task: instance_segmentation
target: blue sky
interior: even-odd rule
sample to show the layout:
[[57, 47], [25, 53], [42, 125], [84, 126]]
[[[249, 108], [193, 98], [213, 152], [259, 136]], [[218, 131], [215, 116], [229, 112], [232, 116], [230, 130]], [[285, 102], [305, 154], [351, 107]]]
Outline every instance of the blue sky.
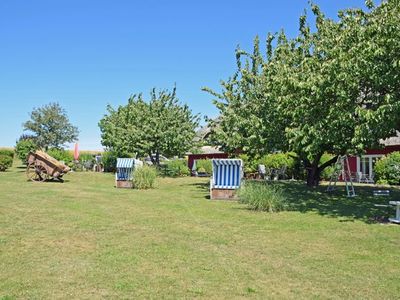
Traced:
[[[32, 109], [50, 102], [59, 102], [67, 111], [72, 123], [80, 128], [80, 149], [101, 149], [100, 134], [97, 124], [105, 112], [107, 103], [115, 106], [126, 103], [131, 94], [142, 92], [147, 96], [152, 87], [171, 89], [176, 82], [179, 97], [182, 102], [188, 103], [195, 113], [212, 116], [217, 114], [210, 95], [201, 91], [201, 87], [206, 86], [218, 90], [220, 80], [229, 77], [235, 70], [234, 50], [238, 44], [245, 49], [251, 50], [253, 37], [258, 34], [262, 40], [269, 31], [276, 32], [283, 28], [290, 35], [294, 35], [298, 28], [298, 18], [307, 6], [307, 0], [291, 0], [269, 1], [256, 0], [240, 1], [232, 0], [172, 1], [106, 1], [62, 0], [56, 1], [0, 0], [0, 110], [0, 146], [13, 146], [22, 132], [22, 123], [27, 120]], [[347, 7], [363, 7], [363, 0], [314, 0], [328, 16], [335, 17], [338, 10]]]

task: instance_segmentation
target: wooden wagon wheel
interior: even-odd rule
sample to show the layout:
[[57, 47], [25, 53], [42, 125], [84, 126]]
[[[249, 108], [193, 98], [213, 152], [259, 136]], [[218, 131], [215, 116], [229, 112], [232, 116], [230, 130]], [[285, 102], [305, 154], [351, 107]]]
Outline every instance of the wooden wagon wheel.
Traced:
[[45, 181], [50, 178], [49, 177], [47, 170], [44, 166], [39, 165], [37, 166], [36, 167], [36, 171], [39, 175], [41, 181]]
[[47, 170], [42, 166], [37, 166], [33, 163], [32, 163], [27, 166], [27, 168], [26, 173], [29, 180], [34, 181], [44, 181], [48, 179], [48, 177]]
[[26, 174], [29, 180], [34, 181], [38, 181], [40, 178], [39, 174], [36, 169], [36, 167], [34, 163], [32, 163], [27, 166]]

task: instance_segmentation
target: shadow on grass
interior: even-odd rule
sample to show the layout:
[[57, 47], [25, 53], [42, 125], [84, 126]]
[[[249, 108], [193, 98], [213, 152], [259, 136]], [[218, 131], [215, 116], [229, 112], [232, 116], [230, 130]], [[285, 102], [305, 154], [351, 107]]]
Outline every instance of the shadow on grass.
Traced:
[[376, 207], [375, 204], [382, 204], [387, 205], [389, 201], [400, 199], [400, 190], [392, 188], [390, 190], [390, 196], [373, 196], [373, 190], [379, 189], [377, 186], [359, 185], [355, 186], [357, 197], [347, 197], [345, 187], [339, 185], [336, 190], [330, 193], [326, 192], [326, 186], [320, 186], [316, 188], [307, 188], [303, 182], [280, 182], [275, 184], [280, 185], [289, 203], [291, 210], [298, 211], [304, 213], [310, 211], [314, 211], [321, 215], [332, 217], [344, 217], [348, 219], [342, 221], [351, 221], [355, 219], [363, 220], [368, 223], [381, 222], [387, 221], [387, 218], [395, 213], [394, 209], [390, 207]]
[[29, 179], [25, 180], [28, 182], [31, 182], [37, 184], [58, 184], [69, 183], [70, 181], [69, 179], [61, 181], [56, 179], [49, 179], [42, 181], [33, 181]]
[[196, 183], [192, 183], [188, 185], [191, 186], [192, 186], [204, 193], [206, 193], [208, 194], [204, 196], [204, 198], [209, 200], [210, 198], [209, 191], [210, 183], [208, 182], [198, 182]]

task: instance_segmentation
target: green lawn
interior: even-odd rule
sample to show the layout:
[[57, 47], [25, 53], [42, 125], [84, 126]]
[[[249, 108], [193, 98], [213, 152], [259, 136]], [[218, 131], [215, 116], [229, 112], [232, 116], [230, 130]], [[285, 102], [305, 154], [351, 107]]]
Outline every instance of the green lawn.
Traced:
[[[208, 298], [338, 298], [357, 298], [394, 299], [400, 296], [400, 226], [374, 223], [370, 221], [375, 216], [395, 213], [384, 209], [374, 209], [373, 203], [386, 203], [388, 198], [372, 198], [370, 188], [357, 187], [358, 197], [349, 199], [343, 196], [343, 191], [331, 197], [325, 194], [322, 187], [314, 192], [297, 183], [282, 183], [295, 211], [273, 214], [254, 212], [235, 202], [207, 200], [207, 180], [193, 178], [161, 179], [157, 190], [142, 191], [114, 189], [112, 174], [75, 173], [67, 175], [65, 184], [26, 182], [24, 169], [15, 168], [0, 175], [0, 299], [26, 298], [35, 299], [80, 298], [84, 299], [103, 298]], [[399, 191], [395, 191], [391, 197], [400, 199]]]

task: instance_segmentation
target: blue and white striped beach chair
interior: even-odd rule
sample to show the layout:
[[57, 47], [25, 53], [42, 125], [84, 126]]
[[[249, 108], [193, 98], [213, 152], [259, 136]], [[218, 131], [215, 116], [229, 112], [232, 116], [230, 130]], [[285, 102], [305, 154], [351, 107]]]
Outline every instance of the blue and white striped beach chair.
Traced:
[[132, 158], [117, 158], [116, 172], [115, 177], [116, 183], [116, 187], [122, 187], [131, 188], [134, 186], [132, 185], [133, 173], [134, 169], [143, 165], [143, 162], [139, 160]]
[[213, 175], [210, 184], [210, 195], [211, 199], [229, 199], [234, 198], [236, 190], [240, 188], [241, 182], [243, 175], [243, 163], [241, 159], [212, 159]]

